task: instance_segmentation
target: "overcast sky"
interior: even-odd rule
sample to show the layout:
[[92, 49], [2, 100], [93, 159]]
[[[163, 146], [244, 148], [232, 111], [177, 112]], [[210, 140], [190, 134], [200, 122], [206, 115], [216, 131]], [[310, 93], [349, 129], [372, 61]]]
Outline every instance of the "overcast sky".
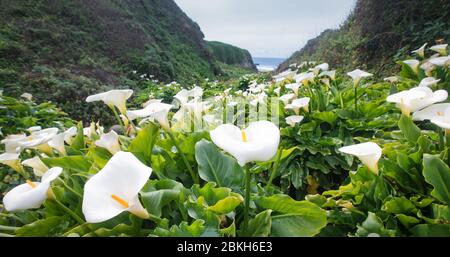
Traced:
[[175, 0], [188, 16], [200, 25], [206, 40], [216, 40], [235, 45], [249, 50], [254, 57], [287, 57], [300, 48], [310, 39], [318, 35], [325, 29], [339, 27], [354, 7], [356, 0]]

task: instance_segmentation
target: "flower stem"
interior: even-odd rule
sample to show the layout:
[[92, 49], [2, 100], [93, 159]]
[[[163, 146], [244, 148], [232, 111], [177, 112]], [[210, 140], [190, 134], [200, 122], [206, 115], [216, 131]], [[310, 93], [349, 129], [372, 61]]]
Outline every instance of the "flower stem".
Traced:
[[193, 170], [188, 161], [186, 156], [185, 155], [182, 151], [172, 132], [171, 131], [166, 129], [166, 132], [173, 143], [177, 150], [180, 154], [195, 184], [200, 184], [199, 178], [196, 175]]
[[10, 231], [14, 232], [21, 227], [8, 226], [2, 225], [0, 225], [0, 230], [5, 231]]
[[159, 223], [163, 220], [162, 219], [149, 213], [149, 215], [148, 219], [157, 223]]
[[114, 115], [122, 129], [124, 136], [126, 133], [125, 127], [122, 120], [116, 110], [114, 106], [110, 106], [111, 110], [113, 111]]
[[14, 235], [7, 234], [3, 233], [0, 233], [0, 237], [14, 237]]
[[56, 199], [52, 199], [60, 208], [68, 214], [74, 219], [81, 225], [82, 225], [86, 222], [81, 218], [75, 213], [74, 212], [59, 201]]
[[357, 112], [357, 99], [358, 101], [357, 96], [357, 88], [358, 88], [356, 84], [354, 88], [355, 102], [355, 112]]
[[438, 133], [439, 135], [439, 147], [442, 152], [445, 148], [445, 130], [440, 128], [439, 129]]
[[277, 155], [276, 160], [273, 166], [269, 180], [265, 187], [267, 190], [271, 184], [272, 184], [273, 180], [276, 176], [280, 161], [281, 159], [282, 151], [281, 148]]
[[83, 198], [82, 195], [77, 192], [71, 187], [66, 184], [62, 179], [58, 177], [58, 179], [64, 186], [66, 188], [73, 193], [78, 197], [82, 199]]
[[244, 215], [244, 219], [243, 226], [242, 230], [245, 235], [248, 227], [249, 219], [249, 209], [250, 199], [250, 195], [251, 187], [250, 189], [251, 175], [250, 168], [247, 164], [245, 167], [245, 196]]

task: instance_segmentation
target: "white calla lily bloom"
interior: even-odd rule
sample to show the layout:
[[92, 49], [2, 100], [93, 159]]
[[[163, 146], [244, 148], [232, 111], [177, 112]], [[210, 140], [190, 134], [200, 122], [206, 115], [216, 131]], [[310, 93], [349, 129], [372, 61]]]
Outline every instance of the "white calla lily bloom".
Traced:
[[42, 204], [48, 197], [47, 191], [48, 193], [52, 181], [59, 177], [63, 169], [59, 167], [55, 167], [48, 170], [42, 177], [41, 182], [34, 182], [27, 180], [27, 183], [22, 184], [14, 188], [5, 195], [3, 199], [3, 203], [6, 210], [10, 212], [39, 208]]
[[419, 111], [413, 113], [412, 118], [414, 121], [418, 121], [431, 120], [435, 117], [438, 116], [445, 116], [446, 109], [450, 107], [450, 103], [442, 103], [440, 104], [434, 104], [430, 106]]
[[74, 137], [77, 135], [77, 128], [78, 127], [74, 126], [70, 128], [64, 132], [64, 139], [67, 144], [70, 145], [72, 144], [73, 138]]
[[64, 133], [60, 133], [53, 137], [48, 143], [48, 145], [62, 154], [65, 155], [67, 154], [65, 148], [65, 143], [64, 145], [65, 139], [65, 135]]
[[167, 117], [169, 112], [174, 106], [172, 105], [159, 102], [153, 102], [155, 103], [148, 104], [145, 108], [140, 110], [129, 111], [128, 110], [127, 115], [130, 120], [134, 120], [138, 118], [144, 118], [151, 117], [159, 123], [163, 128], [167, 129], [171, 128]]
[[440, 79], [436, 79], [433, 77], [429, 77], [425, 78], [420, 82], [419, 87], [430, 87], [435, 85], [440, 82]]
[[274, 92], [275, 93], [279, 96], [281, 92], [281, 87], [277, 87], [277, 88], [273, 90]]
[[290, 116], [289, 116], [285, 118], [286, 123], [292, 127], [295, 127], [296, 124], [301, 122], [304, 118], [304, 116], [294, 115]]
[[347, 75], [351, 77], [353, 79], [354, 83], [355, 86], [359, 85], [360, 81], [364, 78], [370, 77], [374, 75], [372, 74], [367, 72], [359, 69], [357, 69], [347, 73]]
[[46, 129], [45, 129], [34, 132], [25, 139], [19, 142], [19, 147], [22, 149], [30, 148], [33, 149], [37, 149], [45, 153], [49, 153], [52, 151], [51, 148], [48, 143], [51, 140], [56, 136], [58, 132], [58, 128], [48, 128]]
[[361, 162], [367, 166], [372, 173], [378, 174], [378, 162], [382, 155], [382, 149], [376, 143], [370, 142], [366, 142], [368, 143], [363, 143], [354, 145], [346, 146], [339, 149], [340, 152], [347, 154], [353, 155], [359, 158]]
[[309, 82], [313, 82], [315, 77], [315, 74], [313, 72], [309, 72], [307, 73], [302, 73], [296, 76], [295, 79], [297, 83], [300, 83], [304, 85], [308, 85]]
[[35, 156], [35, 157], [22, 161], [22, 165], [32, 168], [35, 175], [41, 177], [39, 176], [43, 176], [49, 169], [42, 161], [38, 156]]
[[438, 53], [443, 56], [447, 55], [447, 50], [448, 44], [438, 44], [440, 45], [435, 45], [431, 47], [430, 46], [430, 50], [434, 51]]
[[24, 93], [19, 97], [21, 97], [29, 101], [32, 101], [33, 95], [29, 93]]
[[384, 78], [384, 81], [392, 83], [396, 83], [399, 82], [399, 78], [396, 76], [389, 76], [391, 77]]
[[296, 114], [297, 115], [299, 115], [299, 111], [303, 108], [307, 113], [309, 110], [309, 105], [310, 99], [309, 97], [305, 97], [305, 98], [296, 99], [294, 100], [289, 104], [285, 106], [285, 109], [293, 110]]
[[431, 123], [432, 123], [444, 129], [445, 129], [447, 135], [449, 133], [450, 129], [450, 107], [447, 107], [444, 112], [443, 115], [437, 115], [431, 118]]
[[280, 98], [280, 99], [285, 105], [289, 104], [290, 101], [294, 99], [295, 99], [296, 95], [294, 94], [284, 94], [286, 95], [282, 95]]
[[229, 124], [220, 125], [217, 128], [210, 132], [211, 139], [217, 146], [230, 154], [237, 160], [240, 166], [245, 166], [247, 163], [255, 161], [268, 161], [276, 154], [280, 139], [280, 132], [278, 127], [274, 124], [268, 121], [257, 121], [249, 124], [247, 128], [242, 130], [236, 126]]
[[118, 108], [121, 114], [126, 114], [126, 101], [130, 98], [133, 93], [133, 90], [129, 89], [124, 89], [126, 90], [110, 90], [110, 91], [94, 95], [89, 96], [86, 98], [86, 102], [91, 103], [89, 102], [102, 101], [111, 108], [114, 106]]
[[419, 49], [412, 51], [412, 53], [414, 53], [418, 55], [419, 57], [424, 58], [425, 56], [425, 52], [426, 46], [429, 44], [427, 43], [426, 43], [419, 48]]
[[433, 65], [435, 65], [441, 67], [446, 67], [450, 66], [450, 56], [443, 56], [445, 57], [440, 57], [429, 59], [431, 60], [427, 61]]
[[121, 150], [119, 141], [119, 137], [118, 134], [114, 131], [110, 131], [110, 132], [101, 136], [100, 139], [95, 141], [95, 145], [106, 149], [112, 154], [114, 155], [115, 154]]
[[298, 95], [298, 92], [300, 85], [299, 83], [292, 83], [290, 84], [286, 84], [285, 87], [293, 91], [295, 95]]
[[24, 171], [19, 158], [19, 153], [11, 153], [5, 152], [7, 153], [0, 154], [0, 163], [8, 166], [20, 173], [21, 173]]
[[401, 110], [403, 114], [409, 116], [411, 112], [415, 112], [436, 103], [444, 101], [448, 98], [448, 94], [446, 90], [440, 90], [433, 92], [430, 88], [426, 87], [418, 87], [408, 90], [404, 91], [391, 95], [387, 97], [387, 102], [396, 103]]
[[83, 213], [88, 223], [97, 223], [106, 221], [116, 216], [125, 211], [131, 212], [137, 216], [145, 219], [149, 217], [148, 212], [143, 207], [139, 200], [139, 193], [150, 177], [152, 169], [139, 161], [132, 153], [126, 152], [118, 152], [108, 162], [105, 167], [87, 181], [84, 187], [84, 193], [82, 207]]
[[42, 128], [41, 126], [40, 126], [34, 126], [30, 127], [26, 130], [29, 131], [30, 133], [35, 132], [43, 129]]
[[27, 136], [24, 134], [18, 134], [14, 135], [9, 135], [4, 139], [0, 142], [5, 145], [5, 151], [11, 153], [16, 153], [20, 152], [21, 148], [20, 147], [20, 142], [26, 140], [27, 140]]
[[407, 65], [417, 74], [419, 71], [420, 61], [413, 59], [409, 59], [411, 60], [404, 60], [403, 63]]
[[331, 70], [333, 71], [322, 71], [319, 75], [319, 77], [327, 76], [328, 77], [332, 80], [334, 81], [336, 78], [336, 70]]

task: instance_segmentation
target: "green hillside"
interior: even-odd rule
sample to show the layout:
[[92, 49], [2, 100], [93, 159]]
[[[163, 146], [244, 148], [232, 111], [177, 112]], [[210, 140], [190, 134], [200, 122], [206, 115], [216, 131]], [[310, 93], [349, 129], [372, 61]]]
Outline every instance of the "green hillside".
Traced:
[[357, 67], [370, 70], [381, 75], [387, 75], [393, 72], [397, 67], [394, 61], [409, 55], [410, 51], [426, 43], [433, 45], [437, 39], [448, 42], [450, 38], [450, 2], [445, 0], [430, 0], [426, 1], [416, 0], [399, 0], [395, 1], [385, 0], [358, 0], [353, 12], [338, 30], [326, 30], [316, 38], [309, 41], [305, 47], [295, 53], [279, 67], [280, 71], [286, 69], [291, 64], [310, 60], [327, 62], [331, 65], [341, 67], [349, 70]]
[[256, 66], [253, 62], [252, 57], [248, 50], [242, 49], [238, 47], [228, 44], [220, 42], [214, 41], [208, 41], [207, 44], [210, 50], [213, 54], [217, 61], [230, 65], [238, 66], [256, 71]]
[[112, 87], [125, 87], [137, 89], [147, 80], [158, 80], [164, 82], [176, 81], [190, 83], [205, 78], [214, 78], [222, 72], [207, 47], [200, 29], [172, 0], [144, 0], [140, 1], [120, 0], [27, 0], [23, 1], [3, 0], [0, 12], [0, 87], [7, 95], [18, 96], [24, 92], [32, 93], [38, 101], [52, 100], [75, 118], [82, 118], [85, 114], [99, 115], [97, 108], [79, 104], [90, 94]]

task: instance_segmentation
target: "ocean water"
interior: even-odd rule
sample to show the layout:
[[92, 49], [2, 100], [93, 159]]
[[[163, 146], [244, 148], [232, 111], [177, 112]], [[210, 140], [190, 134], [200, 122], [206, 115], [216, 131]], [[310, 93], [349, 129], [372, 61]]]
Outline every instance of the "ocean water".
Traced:
[[267, 72], [268, 71], [272, 71], [276, 69], [285, 59], [286, 58], [268, 58], [258, 57], [254, 57], [253, 60], [255, 64], [256, 64], [259, 71]]

